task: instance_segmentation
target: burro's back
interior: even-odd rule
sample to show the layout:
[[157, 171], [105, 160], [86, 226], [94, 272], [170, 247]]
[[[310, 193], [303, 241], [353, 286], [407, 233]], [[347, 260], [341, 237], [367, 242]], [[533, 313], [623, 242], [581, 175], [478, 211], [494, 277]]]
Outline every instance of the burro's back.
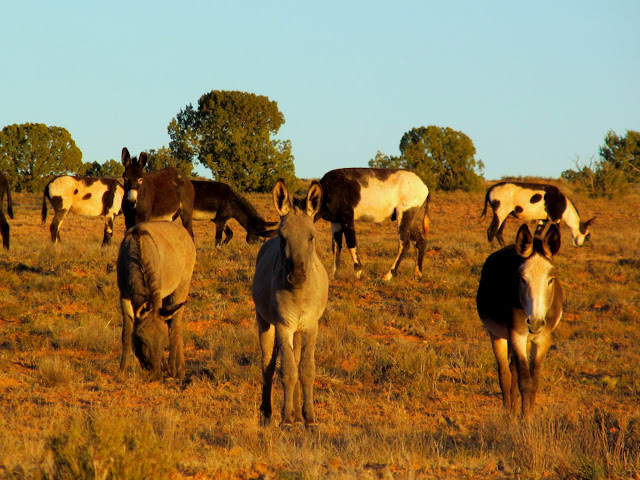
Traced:
[[328, 276], [315, 250], [316, 229], [313, 220], [320, 207], [322, 199], [322, 189], [316, 180], [312, 183], [304, 201], [294, 201], [282, 180], [277, 180], [273, 190], [274, 204], [281, 218], [277, 236], [264, 243], [258, 254], [252, 290], [256, 313], [262, 357], [263, 385], [261, 411], [263, 423], [269, 422], [272, 413], [271, 400], [272, 385], [278, 353], [281, 357], [284, 394], [282, 424], [286, 426], [304, 422], [308, 426], [315, 426], [316, 422], [313, 404], [313, 385], [315, 377], [315, 347], [318, 330], [318, 321], [325, 309], [328, 296]]
[[[123, 320], [123, 348], [120, 369], [124, 370], [130, 366], [133, 352], [137, 356], [143, 367], [151, 371], [155, 378], [160, 378], [163, 370], [173, 377], [182, 377], [184, 373], [184, 363], [182, 324], [183, 307], [188, 293], [195, 260], [195, 247], [187, 230], [177, 223], [164, 221], [143, 222], [128, 230], [121, 245], [117, 262], [117, 274]], [[164, 360], [164, 348], [168, 340], [170, 346], [169, 363]]]

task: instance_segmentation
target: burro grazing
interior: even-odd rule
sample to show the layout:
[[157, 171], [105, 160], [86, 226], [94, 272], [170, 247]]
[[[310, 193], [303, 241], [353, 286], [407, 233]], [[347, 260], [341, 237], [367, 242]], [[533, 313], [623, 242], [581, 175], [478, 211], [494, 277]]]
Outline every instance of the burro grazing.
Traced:
[[110, 245], [113, 233], [114, 218], [121, 213], [121, 205], [124, 191], [118, 180], [111, 178], [104, 178], [61, 176], [53, 179], [46, 185], [43, 194], [41, 217], [44, 225], [47, 215], [47, 201], [50, 202], [55, 212], [50, 228], [51, 241], [55, 243], [60, 241], [59, 229], [65, 216], [70, 212], [77, 215], [86, 216], [104, 216], [105, 220], [104, 232], [102, 245]]
[[573, 246], [581, 246], [590, 234], [588, 230], [595, 220], [595, 216], [586, 222], [582, 222], [577, 210], [571, 201], [555, 186], [546, 184], [513, 182], [501, 182], [494, 185], [487, 190], [484, 207], [481, 218], [486, 216], [488, 204], [493, 208], [493, 219], [487, 231], [488, 239], [490, 243], [495, 236], [501, 246], [505, 245], [503, 234], [506, 219], [510, 215], [522, 221], [536, 221], [558, 223], [562, 220], [571, 229]]
[[326, 271], [316, 253], [316, 230], [313, 219], [321, 205], [322, 189], [318, 181], [313, 181], [306, 195], [306, 201], [294, 201], [287, 189], [283, 180], [279, 178], [273, 189], [274, 204], [281, 218], [277, 237], [267, 240], [258, 253], [252, 289], [262, 355], [262, 372], [263, 376], [262, 401], [260, 408], [262, 422], [267, 424], [272, 414], [271, 399], [272, 385], [278, 353], [280, 353], [284, 394], [282, 425], [287, 426], [304, 422], [309, 428], [316, 425], [313, 400], [313, 387], [315, 376], [315, 347], [318, 330], [318, 321], [326, 306], [328, 295], [328, 279]]
[[1, 235], [4, 248], [9, 249], [10, 243], [10, 228], [3, 211], [2, 203], [6, 192], [7, 197], [7, 212], [10, 218], [14, 219], [12, 200], [10, 190], [9, 183], [5, 175], [0, 171], [0, 235]]
[[193, 239], [192, 222], [192, 217], [194, 205], [194, 188], [191, 182], [183, 172], [176, 168], [170, 167], [150, 172], [144, 172], [147, 161], [147, 154], [143, 152], [137, 157], [131, 158], [128, 149], [124, 146], [121, 156], [122, 165], [126, 168], [123, 174], [124, 181], [125, 201], [123, 205], [126, 227], [130, 228], [137, 223], [153, 220], [163, 220], [172, 221], [180, 217], [183, 225]]
[[533, 414], [543, 362], [551, 343], [551, 333], [559, 323], [562, 315], [563, 292], [551, 260], [560, 248], [560, 232], [557, 224], [552, 224], [542, 238], [534, 237], [526, 224], [519, 228], [515, 243], [489, 255], [483, 267], [476, 299], [478, 313], [489, 334], [498, 366], [499, 380], [505, 408], [516, 414], [520, 395], [522, 412], [525, 419], [529, 419]]
[[[194, 244], [187, 231], [177, 223], [163, 221], [142, 222], [127, 231], [120, 248], [117, 263], [117, 276], [123, 320], [121, 370], [130, 367], [134, 352], [144, 368], [151, 371], [153, 379], [161, 379], [163, 370], [173, 377], [181, 378], [184, 374], [183, 330], [182, 319], [196, 256]], [[170, 348], [168, 365], [163, 355], [167, 338]]]
[[342, 247], [342, 236], [344, 236], [354, 264], [355, 274], [358, 279], [362, 273], [362, 265], [358, 254], [355, 227], [355, 221], [359, 220], [379, 223], [389, 218], [397, 221], [399, 241], [398, 253], [388, 272], [384, 276], [384, 280], [391, 280], [397, 273], [400, 263], [413, 241], [416, 249], [416, 259], [415, 272], [416, 276], [422, 276], [422, 267], [429, 225], [428, 209], [429, 203], [429, 189], [415, 173], [406, 170], [367, 168], [346, 168], [329, 171], [320, 181], [323, 191], [322, 206], [315, 219], [321, 218], [331, 223], [333, 260], [332, 275], [336, 272], [340, 262], [340, 254]]
[[[247, 243], [254, 244], [265, 238], [274, 236], [277, 231], [273, 228], [279, 223], [264, 220], [250, 202], [236, 192], [228, 185], [221, 182], [201, 180], [192, 180], [195, 192], [193, 219], [209, 219], [216, 225], [215, 243], [217, 248], [232, 240], [233, 232], [226, 222], [233, 217], [247, 232], [246, 239]], [[223, 241], [223, 232], [225, 236]]]

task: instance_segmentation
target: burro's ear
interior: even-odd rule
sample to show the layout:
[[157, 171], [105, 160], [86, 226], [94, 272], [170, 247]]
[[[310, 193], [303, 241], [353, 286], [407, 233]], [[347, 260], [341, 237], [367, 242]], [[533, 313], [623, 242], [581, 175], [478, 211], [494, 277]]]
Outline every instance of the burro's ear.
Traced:
[[290, 211], [292, 207], [291, 197], [286, 187], [284, 180], [280, 178], [276, 182], [273, 189], [273, 197], [274, 205], [277, 211], [281, 217], [287, 215]]
[[264, 238], [271, 238], [276, 235], [276, 234], [278, 230], [277, 229], [274, 229], [270, 230], [266, 230], [255, 232], [256, 236]]
[[549, 228], [543, 240], [543, 250], [546, 257], [550, 259], [557, 254], [560, 249], [561, 243], [561, 239], [560, 230], [557, 224], [552, 224]]
[[597, 217], [594, 217], [585, 222], [584, 223], [585, 228], [589, 228], [596, 220]]
[[136, 310], [135, 314], [135, 318], [137, 318], [141, 320], [143, 320], [148, 316], [152, 309], [151, 303], [149, 301], [146, 301]]
[[128, 149], [125, 147], [123, 147], [121, 157], [121, 161], [124, 167], [127, 168], [131, 163], [131, 158]]
[[323, 193], [322, 188], [320, 184], [316, 179], [311, 184], [307, 193], [306, 204], [306, 214], [311, 217], [315, 217], [316, 214], [320, 209], [322, 203], [322, 199]]
[[533, 238], [534, 238], [526, 224], [523, 224], [519, 229], [516, 236], [515, 245], [516, 251], [520, 256], [524, 258], [528, 258], [533, 252]]
[[147, 153], [145, 152], [141, 152], [138, 158], [138, 163], [140, 167], [140, 168], [144, 168], [146, 166], [147, 160]]
[[184, 306], [186, 302], [182, 302], [182, 303], [165, 306], [162, 307], [159, 312], [161, 318], [165, 321], [169, 321], [178, 310]]

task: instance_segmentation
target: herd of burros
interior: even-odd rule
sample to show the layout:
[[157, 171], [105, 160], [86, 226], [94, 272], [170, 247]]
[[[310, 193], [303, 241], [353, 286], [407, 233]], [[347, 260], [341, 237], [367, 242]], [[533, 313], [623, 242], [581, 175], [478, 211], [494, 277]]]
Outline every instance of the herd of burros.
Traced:
[[[117, 258], [117, 281], [123, 318], [121, 370], [130, 368], [134, 354], [154, 380], [166, 375], [181, 379], [185, 372], [182, 317], [196, 258], [192, 227], [192, 219], [210, 219], [216, 226], [216, 247], [229, 242], [234, 234], [225, 223], [232, 217], [246, 230], [248, 243], [264, 242], [258, 252], [252, 286], [261, 351], [263, 377], [261, 419], [265, 424], [272, 417], [271, 391], [278, 355], [281, 362], [284, 399], [282, 426], [299, 423], [313, 429], [316, 424], [313, 395], [315, 372], [315, 347], [319, 320], [327, 304], [329, 277], [316, 252], [316, 222], [321, 219], [331, 222], [332, 242], [332, 275], [338, 270], [344, 236], [357, 278], [363, 273], [357, 249], [355, 221], [381, 222], [389, 218], [397, 222], [399, 250], [383, 279], [392, 280], [412, 243], [415, 248], [415, 276], [421, 276], [429, 223], [429, 189], [415, 173], [404, 170], [367, 168], [346, 168], [328, 171], [320, 181], [312, 181], [305, 198], [294, 198], [281, 179], [273, 187], [273, 202], [281, 221], [267, 222], [246, 199], [222, 182], [191, 180], [176, 167], [146, 172], [147, 154], [131, 157], [126, 147], [122, 149], [123, 184], [117, 179], [62, 176], [49, 181], [43, 192], [42, 221], [46, 220], [49, 202], [55, 214], [49, 230], [52, 242], [60, 241], [60, 227], [66, 213], [105, 217], [103, 245], [111, 243], [114, 217], [123, 212], [127, 229]], [[489, 256], [483, 266], [477, 293], [477, 312], [488, 332], [496, 358], [504, 406], [516, 415], [520, 404], [523, 418], [532, 417], [542, 364], [551, 342], [551, 334], [562, 316], [563, 292], [552, 261], [560, 248], [560, 220], [571, 230], [573, 246], [581, 246], [588, 236], [593, 219], [582, 223], [574, 204], [555, 186], [534, 183], [500, 182], [487, 190], [482, 218], [491, 206], [494, 217], [487, 231], [488, 241], [497, 238], [502, 248]], [[5, 248], [9, 249], [9, 225], [1, 207], [6, 193], [8, 217], [15, 217], [7, 179], [0, 171], [0, 230]], [[505, 246], [502, 233], [506, 217], [513, 216], [524, 222], [538, 222], [534, 232], [523, 222], [512, 245]]]

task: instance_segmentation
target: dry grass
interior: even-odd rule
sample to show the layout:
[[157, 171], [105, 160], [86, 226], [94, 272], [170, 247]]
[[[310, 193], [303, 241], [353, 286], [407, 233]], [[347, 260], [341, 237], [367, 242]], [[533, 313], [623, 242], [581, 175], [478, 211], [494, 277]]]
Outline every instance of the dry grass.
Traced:
[[[401, 268], [401, 277], [387, 284], [379, 280], [391, 263], [397, 244], [393, 224], [358, 224], [365, 277], [356, 281], [349, 265], [344, 265], [330, 285], [330, 303], [321, 322], [317, 353], [316, 405], [321, 426], [316, 436], [299, 429], [282, 431], [276, 423], [263, 428], [257, 423], [260, 392], [259, 351], [249, 288], [258, 247], [244, 244], [240, 226], [231, 224], [237, 235], [226, 248], [215, 250], [211, 222], [196, 222], [197, 263], [186, 313], [187, 378], [181, 383], [170, 380], [150, 384], [139, 367], [125, 376], [118, 373], [121, 322], [114, 266], [124, 221], [117, 219], [114, 246], [101, 248], [102, 220], [68, 216], [62, 228], [63, 245], [51, 247], [47, 228], [39, 224], [39, 195], [15, 194], [16, 219], [12, 223], [12, 250], [0, 252], [0, 450], [0, 478], [129, 478], [482, 478], [626, 478], [640, 474], [640, 358], [638, 354], [640, 311], [640, 199], [637, 195], [615, 200], [571, 196], [585, 216], [598, 215], [591, 243], [582, 248], [563, 247], [557, 263], [566, 293], [565, 313], [546, 361], [536, 418], [527, 425], [503, 415], [493, 354], [475, 311], [475, 292], [483, 261], [495, 247], [485, 241], [489, 220], [478, 222], [484, 194], [435, 193], [432, 203], [432, 230], [422, 280], [412, 279], [413, 261], [408, 258]], [[330, 264], [330, 226], [320, 222], [319, 252], [327, 268]], [[275, 220], [268, 194], [249, 196], [263, 214]], [[504, 237], [515, 235], [516, 223], [508, 224]], [[283, 404], [279, 385], [274, 392], [276, 406]]]

